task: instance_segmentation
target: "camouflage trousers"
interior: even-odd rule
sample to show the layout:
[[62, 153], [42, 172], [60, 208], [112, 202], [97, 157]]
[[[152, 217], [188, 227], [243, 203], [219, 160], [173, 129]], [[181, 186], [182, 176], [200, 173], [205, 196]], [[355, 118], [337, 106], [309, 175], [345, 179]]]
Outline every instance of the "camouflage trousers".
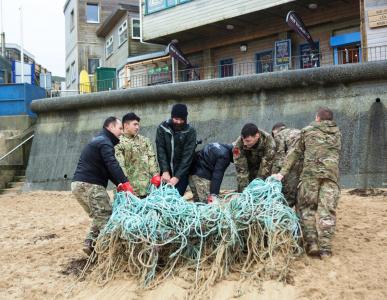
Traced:
[[211, 181], [207, 179], [200, 177], [196, 175], [191, 175], [193, 176], [189, 176], [189, 185], [193, 194], [193, 201], [196, 202], [200, 202], [207, 203], [207, 198], [210, 193], [210, 187]]
[[89, 232], [85, 238], [88, 239], [95, 240], [98, 236], [99, 232], [101, 231], [108, 221], [112, 213], [112, 208], [110, 203], [110, 199], [105, 188], [99, 185], [76, 181], [71, 183], [71, 189], [73, 194], [79, 203], [83, 208], [92, 220], [92, 223]]
[[298, 191], [298, 195], [297, 210], [300, 216], [305, 243], [317, 242], [320, 250], [324, 250], [331, 251], [331, 240], [335, 232], [336, 220], [336, 209], [340, 193], [338, 184], [328, 179], [315, 179], [303, 180]]

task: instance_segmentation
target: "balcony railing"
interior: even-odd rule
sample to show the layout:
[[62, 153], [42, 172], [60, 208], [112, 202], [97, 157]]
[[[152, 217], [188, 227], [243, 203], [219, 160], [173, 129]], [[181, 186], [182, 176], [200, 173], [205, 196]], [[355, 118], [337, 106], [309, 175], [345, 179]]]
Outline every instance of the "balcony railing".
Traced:
[[89, 84], [80, 85], [78, 93], [84, 93], [95, 92], [148, 86], [161, 84], [213, 79], [227, 77], [231, 77], [263, 73], [283, 71], [284, 70], [314, 68], [324, 66], [337, 64], [360, 63], [364, 63], [374, 61], [382, 61], [387, 60], [387, 46], [382, 46], [367, 48], [354, 48], [339, 50], [335, 52], [324, 52], [290, 57], [280, 60], [289, 62], [282, 65], [276, 64], [275, 59], [267, 51], [263, 59], [252, 61], [195, 68], [178, 70], [174, 74], [170, 71], [166, 71], [162, 68], [163, 72], [150, 74], [138, 74], [128, 77], [123, 77], [97, 81]]

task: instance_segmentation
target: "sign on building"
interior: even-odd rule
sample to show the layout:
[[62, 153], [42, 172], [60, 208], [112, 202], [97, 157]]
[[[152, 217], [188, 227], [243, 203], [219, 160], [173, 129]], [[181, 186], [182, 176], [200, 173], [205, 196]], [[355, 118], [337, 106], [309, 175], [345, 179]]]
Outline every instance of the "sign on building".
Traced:
[[309, 43], [300, 45], [300, 68], [304, 69], [307, 68], [319, 67], [320, 65], [319, 46], [319, 42], [315, 42], [314, 45], [314, 49], [311, 49], [311, 45]]
[[288, 39], [286, 40], [276, 41], [275, 44], [275, 64], [276, 66], [280, 66], [281, 69], [289, 69], [291, 64], [291, 41], [292, 40]]
[[368, 23], [370, 28], [375, 28], [380, 27], [387, 26], [387, 9], [377, 9], [375, 10], [369, 10], [368, 13]]

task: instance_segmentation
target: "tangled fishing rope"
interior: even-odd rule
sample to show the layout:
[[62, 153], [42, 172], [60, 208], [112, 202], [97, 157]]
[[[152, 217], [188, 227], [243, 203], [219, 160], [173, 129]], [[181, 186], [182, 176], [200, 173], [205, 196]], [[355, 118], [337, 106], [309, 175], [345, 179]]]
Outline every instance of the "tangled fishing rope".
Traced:
[[112, 216], [104, 229], [100, 234], [96, 244], [97, 262], [92, 273], [101, 284], [110, 280], [119, 272], [124, 272], [141, 280], [144, 286], [153, 286], [172, 274], [182, 276], [189, 274], [196, 290], [205, 289], [230, 272], [239, 272], [242, 277], [260, 279], [268, 277], [286, 281], [289, 263], [294, 256], [300, 253], [301, 249], [298, 245], [300, 234], [299, 221], [294, 211], [288, 207], [281, 191], [281, 183], [270, 176], [266, 181], [255, 178], [242, 193], [227, 194], [221, 202], [209, 205], [191, 202], [180, 196], [177, 190], [167, 184], [153, 189], [147, 198], [140, 199], [129, 193], [117, 193], [114, 200]]

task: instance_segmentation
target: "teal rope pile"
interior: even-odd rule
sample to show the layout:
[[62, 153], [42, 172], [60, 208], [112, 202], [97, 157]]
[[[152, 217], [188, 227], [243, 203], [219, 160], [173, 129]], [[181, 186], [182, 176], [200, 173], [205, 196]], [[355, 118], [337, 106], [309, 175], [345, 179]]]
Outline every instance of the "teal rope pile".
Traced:
[[[297, 242], [300, 236], [300, 224], [295, 212], [288, 206], [281, 190], [282, 184], [270, 176], [266, 181], [255, 178], [242, 193], [232, 193], [227, 195], [218, 203], [208, 205], [201, 203], [190, 202], [179, 195], [178, 191], [169, 185], [162, 185], [159, 189], [153, 188], [146, 199], [140, 199], [129, 193], [120, 192], [115, 195], [112, 216], [104, 229], [100, 234], [98, 240], [101, 249], [106, 252], [113, 237], [117, 238], [129, 247], [145, 255], [137, 255], [132, 262], [137, 265], [142, 265], [146, 275], [142, 277], [146, 286], [155, 278], [157, 270], [171, 265], [174, 258], [184, 260], [188, 264], [196, 263], [196, 271], [199, 272], [204, 256], [210, 253], [214, 256], [222, 244], [233, 253], [225, 264], [229, 264], [234, 261], [237, 254], [241, 255], [247, 244], [247, 231], [257, 225], [264, 230], [262, 234], [269, 240], [276, 234], [284, 234], [291, 239], [291, 245], [295, 250], [299, 250]], [[146, 264], [144, 257], [150, 258]], [[164, 264], [159, 264], [161, 259]]]

